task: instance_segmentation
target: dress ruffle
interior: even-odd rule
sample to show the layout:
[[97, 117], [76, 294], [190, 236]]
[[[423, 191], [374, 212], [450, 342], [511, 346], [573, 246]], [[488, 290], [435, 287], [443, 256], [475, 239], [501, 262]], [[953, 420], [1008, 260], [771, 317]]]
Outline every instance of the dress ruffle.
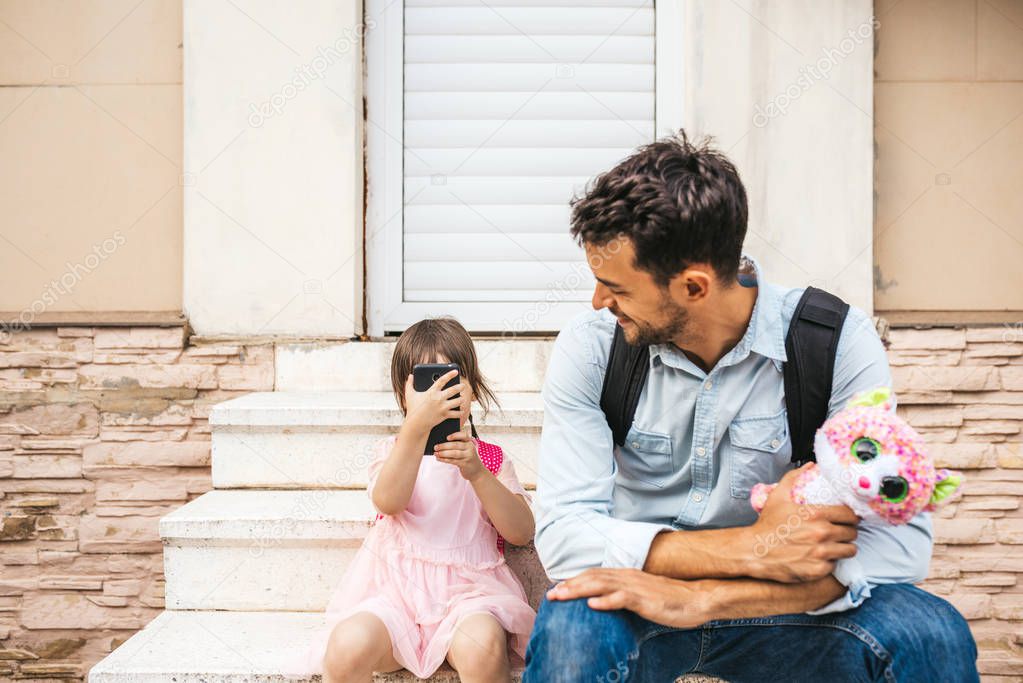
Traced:
[[409, 539], [402, 526], [395, 518], [389, 516], [376, 521], [374, 538], [366, 540], [374, 550], [386, 557], [395, 556], [412, 560], [417, 560], [439, 566], [448, 565], [481, 571], [505, 564], [504, 555], [484, 539], [476, 538], [462, 545], [442, 548], [419, 544]]
[[[490, 613], [509, 634], [509, 650], [523, 658], [536, 615], [517, 577], [508, 566], [497, 542], [498, 535], [470, 484], [463, 479], [454, 466], [424, 456], [409, 504], [403, 512], [377, 519], [341, 579], [326, 608], [324, 625], [317, 630], [307, 651], [297, 656], [288, 666], [288, 675], [322, 674], [322, 663], [330, 636], [336, 625], [359, 611], [372, 613], [383, 622], [390, 636], [394, 658], [417, 677], [429, 678], [444, 661], [460, 620], [473, 613]], [[521, 489], [508, 462], [508, 467], [499, 478], [510, 490]], [[379, 470], [379, 460], [370, 467], [371, 477]]]

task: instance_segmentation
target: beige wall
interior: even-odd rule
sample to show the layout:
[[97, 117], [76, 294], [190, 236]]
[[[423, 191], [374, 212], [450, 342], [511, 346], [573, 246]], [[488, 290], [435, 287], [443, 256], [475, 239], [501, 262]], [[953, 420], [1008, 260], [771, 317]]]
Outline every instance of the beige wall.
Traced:
[[868, 311], [872, 310], [871, 261], [871, 173], [873, 160], [871, 110], [873, 25], [871, 0], [847, 0], [809, 3], [775, 0], [763, 3], [703, 1], [686, 3], [685, 38], [686, 125], [691, 133], [711, 133], [738, 167], [749, 196], [749, 225], [744, 248], [761, 262], [774, 281], [795, 286], [811, 285], [823, 288]]
[[876, 210], [875, 219], [875, 305], [878, 310], [1023, 310], [1023, 161], [1023, 3], [1012, 0], [876, 0], [875, 11], [879, 21], [875, 67]]
[[362, 332], [363, 148], [362, 4], [360, 0], [302, 0], [301, 4], [269, 0], [184, 0], [185, 85], [184, 107], [184, 163], [190, 178], [185, 187], [183, 308], [193, 329], [200, 335], [258, 335], [350, 337]]
[[0, 199], [0, 312], [180, 310], [182, 283], [182, 198], [180, 185], [182, 149], [182, 21], [180, 0], [78, 0], [74, 2], [0, 0]]

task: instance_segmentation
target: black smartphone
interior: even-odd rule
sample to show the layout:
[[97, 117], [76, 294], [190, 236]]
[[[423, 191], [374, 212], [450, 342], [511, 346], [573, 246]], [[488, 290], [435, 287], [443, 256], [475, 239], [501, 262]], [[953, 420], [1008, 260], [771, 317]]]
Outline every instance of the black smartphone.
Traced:
[[[416, 364], [413, 369], [413, 387], [416, 392], [425, 392], [442, 376], [452, 370], [459, 371], [443, 387], [447, 388], [456, 385], [460, 382], [460, 368], [456, 363], [437, 363], [433, 364]], [[447, 442], [449, 435], [459, 431], [461, 421], [457, 418], [447, 418], [432, 428], [427, 441], [424, 453], [430, 455], [434, 455], [434, 449], [437, 444]]]

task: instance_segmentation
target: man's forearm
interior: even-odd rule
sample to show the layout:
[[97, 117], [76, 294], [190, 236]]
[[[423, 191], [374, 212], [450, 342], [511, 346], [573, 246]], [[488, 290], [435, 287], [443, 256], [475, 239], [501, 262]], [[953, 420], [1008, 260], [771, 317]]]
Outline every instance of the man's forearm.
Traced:
[[707, 620], [752, 618], [804, 612], [821, 608], [842, 596], [847, 590], [833, 575], [804, 583], [786, 584], [754, 579], [718, 580], [712, 579], [699, 582], [700, 588], [709, 598], [706, 606]]
[[823, 578], [833, 573], [837, 560], [854, 556], [858, 550], [855, 544], [859, 519], [847, 506], [812, 506], [791, 502], [791, 488], [800, 469], [788, 472], [770, 496], [761, 514], [752, 525], [720, 529], [669, 531], [658, 533], [649, 544], [642, 570], [656, 575], [686, 580], [751, 578], [790, 583], [803, 583]]
[[663, 532], [656, 535], [651, 543], [643, 571], [671, 578], [691, 580], [706, 579], [730, 579], [755, 576], [754, 552], [748, 527], [735, 528]]
[[551, 588], [545, 596], [552, 600], [569, 600], [587, 597], [590, 608], [603, 610], [628, 609], [656, 623], [681, 628], [694, 628], [713, 620], [751, 618], [806, 612], [819, 609], [839, 599], [847, 589], [833, 576], [792, 584], [754, 579], [725, 579], [679, 580], [656, 575], [637, 569], [598, 569], [588, 570]]

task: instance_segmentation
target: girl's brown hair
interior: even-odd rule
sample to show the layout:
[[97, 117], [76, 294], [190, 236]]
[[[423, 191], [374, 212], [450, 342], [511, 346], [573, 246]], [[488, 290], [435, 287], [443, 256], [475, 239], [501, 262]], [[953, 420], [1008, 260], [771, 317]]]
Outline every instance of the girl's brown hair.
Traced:
[[489, 387], [480, 369], [471, 336], [457, 320], [448, 316], [420, 320], [407, 328], [397, 340], [391, 363], [392, 388], [403, 415], [407, 413], [404, 392], [407, 377], [412, 373], [414, 365], [422, 363], [434, 363], [439, 355], [459, 365], [461, 382], [468, 384], [486, 413], [492, 403], [499, 406], [496, 396]]

